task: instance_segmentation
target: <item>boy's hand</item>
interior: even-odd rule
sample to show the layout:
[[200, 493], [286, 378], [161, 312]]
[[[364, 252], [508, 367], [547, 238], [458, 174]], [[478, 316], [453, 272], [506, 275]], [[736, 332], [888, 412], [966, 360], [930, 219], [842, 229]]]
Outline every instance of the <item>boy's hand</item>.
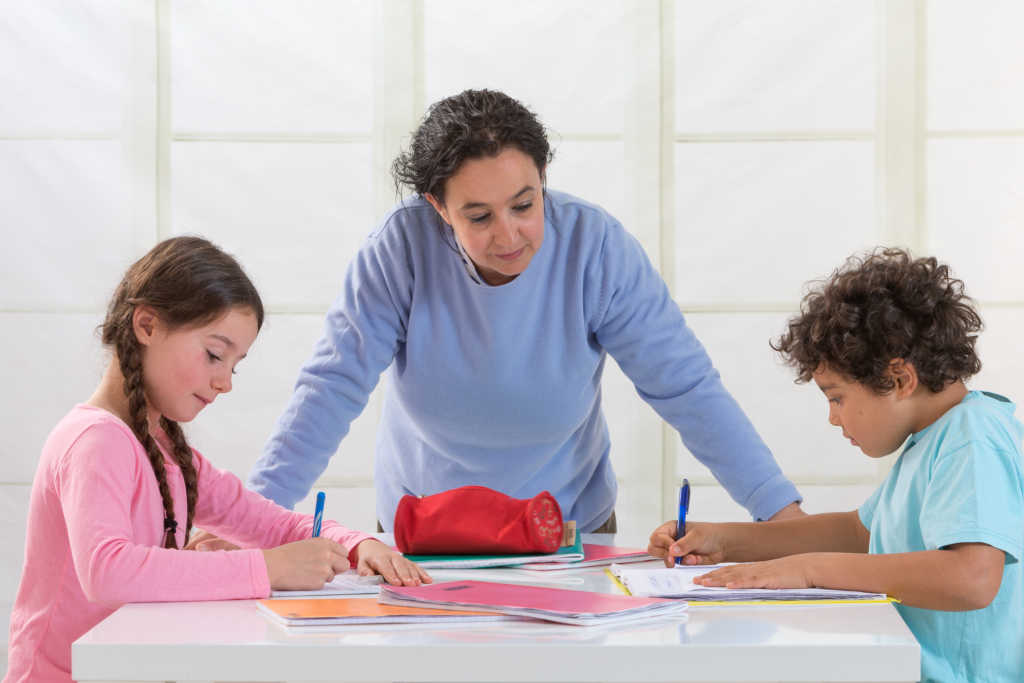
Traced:
[[290, 543], [262, 551], [267, 567], [268, 575], [272, 589], [283, 590], [319, 590], [337, 574], [347, 571], [350, 566], [345, 548], [335, 541], [324, 537], [317, 537]]
[[431, 583], [432, 579], [427, 572], [411, 561], [382, 543], [374, 539], [366, 539], [357, 545], [355, 551], [357, 562], [357, 573], [363, 576], [380, 574], [388, 584], [396, 585], [417, 586], [423, 583]]
[[717, 569], [693, 579], [694, 584], [711, 587], [742, 588], [769, 588], [773, 589], [790, 588], [810, 588], [815, 586], [809, 577], [810, 554], [801, 554], [760, 562], [734, 565]]
[[676, 557], [682, 557], [685, 565], [715, 564], [725, 560], [724, 530], [720, 524], [690, 522], [686, 524], [687, 534], [676, 542], [674, 538], [677, 524], [676, 520], [670, 520], [658, 527], [651, 535], [647, 552], [654, 556], [663, 558], [667, 567], [674, 566]]

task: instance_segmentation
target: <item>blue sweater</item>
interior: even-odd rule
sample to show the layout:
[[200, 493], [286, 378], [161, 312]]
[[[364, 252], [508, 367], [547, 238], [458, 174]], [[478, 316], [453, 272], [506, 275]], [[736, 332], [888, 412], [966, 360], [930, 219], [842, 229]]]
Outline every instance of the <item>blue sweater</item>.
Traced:
[[451, 232], [424, 199], [405, 200], [388, 214], [350, 264], [341, 294], [328, 312], [325, 332], [300, 374], [292, 397], [248, 482], [251, 488], [289, 508], [307, 494], [385, 370], [391, 368], [376, 448], [375, 476], [378, 518], [389, 531], [398, 501], [404, 494], [427, 495], [462, 485], [485, 485], [522, 499], [548, 489], [557, 499], [565, 516], [587, 531], [603, 524], [614, 508], [617, 486], [609, 458], [610, 440], [601, 405], [601, 379], [607, 352], [613, 356], [646, 402], [679, 431], [687, 447], [756, 518], [766, 518], [800, 497], [732, 397], [638, 242], [603, 209], [551, 189], [545, 192], [545, 230], [542, 244], [524, 272], [507, 284], [492, 287], [474, 282], [466, 271]]

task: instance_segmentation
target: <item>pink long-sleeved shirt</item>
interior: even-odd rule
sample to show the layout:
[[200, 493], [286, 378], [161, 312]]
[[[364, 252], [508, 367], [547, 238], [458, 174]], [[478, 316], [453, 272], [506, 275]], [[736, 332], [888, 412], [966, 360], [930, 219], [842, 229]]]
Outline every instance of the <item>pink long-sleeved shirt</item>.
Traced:
[[[259, 598], [268, 597], [271, 588], [261, 550], [310, 537], [313, 517], [292, 512], [246, 489], [235, 475], [215, 468], [194, 450], [199, 492], [194, 518], [194, 524], [250, 549], [213, 552], [194, 552], [162, 548], [164, 510], [157, 483], [143, 446], [124, 422], [104, 410], [83, 404], [75, 407], [54, 428], [44, 446], [31, 493], [23, 574], [11, 616], [8, 671], [4, 681], [70, 681], [71, 643], [124, 603]], [[167, 478], [174, 501], [178, 546], [183, 545], [186, 510], [185, 482], [178, 466], [165, 455]], [[352, 550], [368, 536], [325, 520], [321, 534], [342, 544], [354, 560]]]

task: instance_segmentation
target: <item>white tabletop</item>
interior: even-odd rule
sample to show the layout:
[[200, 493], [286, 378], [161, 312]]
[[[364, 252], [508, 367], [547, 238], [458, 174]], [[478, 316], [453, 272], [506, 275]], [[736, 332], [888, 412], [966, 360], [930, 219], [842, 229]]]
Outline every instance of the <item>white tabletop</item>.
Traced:
[[[914, 681], [919, 677], [920, 655], [918, 644], [891, 604], [702, 607], [692, 602], [688, 617], [611, 627], [588, 627], [523, 622], [429, 625], [353, 626], [329, 633], [290, 634], [267, 619], [248, 601], [125, 605], [73, 644], [73, 678], [86, 681], [731, 681]], [[601, 568], [543, 573], [520, 570], [470, 570], [469, 576], [485, 579], [535, 580], [568, 588], [619, 592]], [[437, 580], [467, 577], [467, 572], [433, 572]]]

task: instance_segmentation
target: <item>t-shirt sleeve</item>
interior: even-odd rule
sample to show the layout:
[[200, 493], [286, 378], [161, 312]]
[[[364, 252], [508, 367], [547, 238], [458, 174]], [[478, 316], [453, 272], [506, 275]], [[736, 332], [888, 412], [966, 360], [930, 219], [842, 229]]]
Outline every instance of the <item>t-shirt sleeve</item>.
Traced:
[[1024, 495], [1017, 453], [1000, 450], [982, 440], [973, 440], [960, 447], [939, 454], [933, 463], [920, 514], [920, 524], [926, 545], [931, 550], [959, 543], [984, 543], [1005, 551], [1007, 564], [1019, 561], [1024, 551]]

